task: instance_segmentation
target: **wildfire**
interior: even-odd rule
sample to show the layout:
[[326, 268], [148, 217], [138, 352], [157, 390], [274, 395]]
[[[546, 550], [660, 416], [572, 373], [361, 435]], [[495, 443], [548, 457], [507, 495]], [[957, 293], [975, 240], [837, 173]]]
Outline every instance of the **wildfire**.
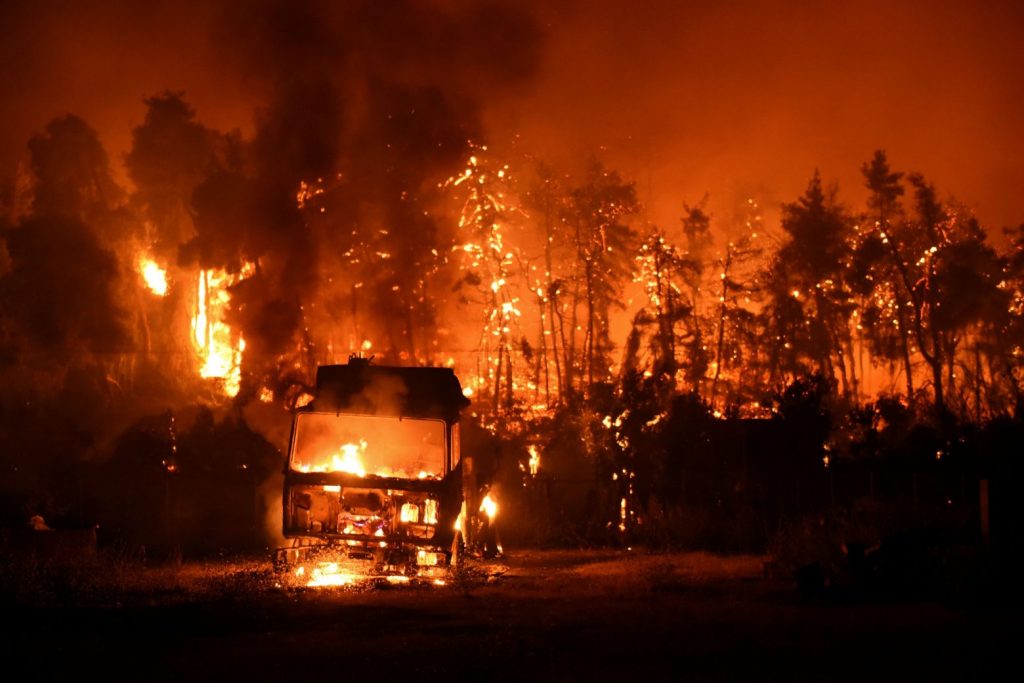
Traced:
[[252, 274], [255, 265], [246, 263], [239, 275], [232, 275], [221, 269], [202, 270], [198, 275], [196, 313], [192, 323], [193, 336], [200, 362], [199, 373], [202, 378], [222, 379], [224, 383], [224, 393], [230, 397], [237, 396], [240, 387], [242, 354], [245, 348], [245, 340], [224, 322], [228, 311], [231, 297], [229, 287]]
[[168, 284], [166, 276], [166, 270], [162, 268], [154, 261], [146, 257], [140, 257], [138, 263], [139, 271], [148, 289], [155, 294], [162, 297], [166, 295], [168, 290]]

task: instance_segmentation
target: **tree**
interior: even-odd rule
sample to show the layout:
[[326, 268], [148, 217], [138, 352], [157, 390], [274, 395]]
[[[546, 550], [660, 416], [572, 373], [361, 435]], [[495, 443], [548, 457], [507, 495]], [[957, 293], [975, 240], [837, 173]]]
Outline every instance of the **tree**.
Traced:
[[124, 312], [116, 298], [117, 261], [115, 255], [103, 247], [92, 229], [76, 217], [50, 214], [27, 219], [5, 235], [10, 258], [9, 271], [0, 278], [0, 310], [18, 329], [19, 347], [21, 351], [55, 353], [60, 357], [73, 357], [76, 352], [94, 354], [103, 359], [117, 358], [113, 355], [128, 349]]
[[[537, 163], [535, 179], [523, 197], [524, 207], [534, 215], [534, 225], [539, 227], [540, 236], [543, 240], [542, 255], [543, 277], [533, 277], [530, 286], [536, 294], [539, 316], [538, 362], [541, 368], [546, 402], [551, 405], [551, 385], [549, 365], [554, 364], [554, 394], [560, 403], [564, 393], [562, 368], [567, 366], [564, 319], [560, 297], [563, 281], [556, 269], [556, 254], [563, 256], [565, 237], [566, 194], [561, 182], [552, 168], [542, 163]], [[559, 258], [560, 263], [567, 259]]]
[[518, 290], [521, 257], [518, 248], [506, 241], [506, 232], [519, 209], [511, 203], [511, 180], [507, 164], [494, 168], [482, 154], [487, 148], [479, 148], [470, 158], [469, 164], [462, 174], [448, 181], [455, 186], [463, 185], [467, 192], [459, 224], [461, 231], [464, 275], [457, 286], [472, 285], [480, 296], [483, 317], [480, 350], [483, 366], [480, 376], [485, 379], [491, 392], [492, 410], [495, 415], [512, 410], [513, 399], [515, 345], [513, 341], [521, 314]]
[[[607, 170], [598, 162], [589, 167], [583, 184], [571, 192], [570, 215], [578, 261], [578, 278], [582, 285], [586, 317], [586, 328], [583, 343], [581, 377], [585, 377], [588, 387], [607, 379], [611, 361], [612, 344], [609, 331], [609, 311], [619, 304], [621, 289], [630, 272], [631, 254], [634, 248], [635, 232], [624, 220], [639, 210], [634, 183], [624, 182], [617, 172]], [[572, 391], [573, 382], [569, 381], [566, 386]]]
[[88, 221], [116, 206], [121, 200], [122, 192], [113, 179], [107, 154], [94, 130], [81, 118], [71, 114], [51, 120], [45, 128], [44, 133], [33, 136], [28, 143], [31, 157], [31, 167], [36, 179], [32, 209], [35, 214], [58, 213]]
[[790, 238], [779, 250], [771, 271], [773, 319], [777, 338], [784, 348], [806, 356], [816, 364], [818, 372], [832, 379], [837, 365], [842, 378], [844, 393], [850, 390], [852, 368], [845, 362], [850, 342], [846, 317], [850, 311], [843, 270], [848, 257], [847, 233], [849, 228], [849, 220], [843, 208], [834, 201], [834, 192], [826, 196], [817, 170], [803, 195], [794, 203], [783, 205], [781, 226]]
[[[670, 386], [674, 385], [680, 364], [677, 355], [677, 344], [700, 338], [699, 330], [694, 329], [692, 313], [694, 302], [683, 293], [688, 281], [692, 282], [697, 267], [693, 260], [679, 253], [659, 229], [652, 226], [638, 250], [635, 260], [634, 281], [641, 283], [649, 304], [635, 315], [627, 357], [630, 361], [623, 366], [623, 373], [635, 369], [636, 363], [633, 359], [639, 351], [639, 335], [644, 327], [654, 326], [650, 347], [651, 358], [650, 372], [657, 380]], [[706, 364], [701, 363], [702, 357], [695, 359], [691, 354], [685, 365], [688, 371], [696, 366], [696, 372], [688, 372], [688, 377], [698, 372], [701, 377]], [[677, 329], [680, 324], [685, 325], [682, 333]]]
[[1002, 370], [1001, 374], [1008, 385], [1013, 397], [1015, 415], [1019, 418], [1024, 407], [1024, 393], [1021, 388], [1022, 376], [1024, 372], [1024, 223], [1015, 228], [1003, 230], [1010, 242], [1004, 261], [1004, 278], [997, 286], [1006, 292], [1008, 298], [1007, 313], [1002, 326], [998, 329], [993, 330], [991, 345]]
[[892, 232], [892, 221], [902, 218], [902, 205], [899, 198], [905, 194], [901, 181], [904, 173], [891, 171], [885, 150], [876, 150], [871, 161], [864, 164], [861, 170], [870, 193], [868, 204], [873, 228], [867, 229], [854, 246], [856, 271], [852, 281], [860, 285], [862, 298], [866, 305], [862, 307], [861, 326], [867, 326], [874, 352], [882, 357], [895, 358], [897, 352], [903, 364], [908, 402], [914, 398], [914, 384], [910, 345], [910, 320], [913, 314], [908, 292], [899, 272], [899, 267], [884, 256], [892, 245], [886, 236]]
[[701, 304], [703, 300], [702, 289], [705, 273], [705, 265], [709, 259], [712, 242], [710, 227], [711, 216], [705, 211], [707, 195], [694, 207], [684, 204], [684, 215], [681, 219], [686, 246], [687, 267], [681, 272], [690, 292], [689, 321], [689, 333], [685, 342], [687, 349], [686, 378], [695, 392], [699, 392], [701, 383], [704, 379], [710, 364], [710, 356], [705, 339], [706, 317], [703, 313]]
[[193, 193], [203, 180], [222, 166], [217, 157], [215, 145], [224, 140], [196, 121], [194, 109], [184, 100], [184, 93], [167, 91], [144, 100], [147, 110], [143, 123], [132, 130], [132, 147], [125, 159], [126, 168], [136, 188], [134, 199], [140, 206], [144, 215], [155, 228], [159, 251], [172, 256], [178, 246], [192, 237], [193, 229], [190, 214]]
[[[943, 240], [944, 245], [936, 255], [933, 286], [936, 292], [935, 313], [930, 322], [938, 327], [945, 367], [947, 396], [955, 396], [963, 418], [967, 419], [968, 405], [973, 403], [975, 419], [980, 422], [983, 408], [982, 387], [986, 382], [982, 365], [982, 353], [991, 354], [994, 349], [991, 339], [1007, 329], [1011, 298], [1005, 287], [1005, 262], [986, 242], [986, 234], [974, 218], [958, 210], [949, 210], [950, 221]], [[964, 379], [959, 382], [960, 392], [955, 391], [958, 376]]]
[[[968, 224], [957, 220], [938, 199], [934, 186], [917, 173], [907, 176], [913, 192], [913, 216], [904, 217], [899, 199], [903, 195], [902, 174], [891, 171], [884, 151], [879, 150], [861, 170], [871, 194], [868, 202], [874, 225], [858, 241], [854, 263], [854, 275], [867, 302], [861, 319], [868, 332], [873, 352], [883, 357], [893, 358], [898, 355], [904, 366], [908, 398], [913, 398], [914, 389], [912, 356], [917, 352], [929, 370], [934, 404], [939, 413], [946, 410], [947, 394], [953, 382], [958, 330], [967, 320], [961, 307], [957, 314], [948, 312], [963, 305], [966, 292], [953, 283], [964, 280], [958, 261], [973, 262], [986, 273], [993, 267], [982, 263], [995, 255], [983, 248], [984, 237], [979, 230], [959, 230]], [[989, 289], [975, 282], [980, 297]], [[982, 305], [981, 299], [974, 298], [973, 305]]]
[[[753, 324], [754, 314], [747, 306], [758, 293], [757, 287], [747, 275], [751, 265], [757, 263], [763, 251], [757, 244], [757, 231], [751, 231], [740, 236], [737, 240], [728, 242], [724, 254], [716, 261], [719, 268], [719, 293], [716, 323], [714, 360], [712, 366], [714, 371], [708, 403], [714, 407], [723, 369], [741, 362], [744, 349], [748, 345], [743, 342], [751, 335], [743, 333]], [[747, 229], [753, 227], [748, 220]]]

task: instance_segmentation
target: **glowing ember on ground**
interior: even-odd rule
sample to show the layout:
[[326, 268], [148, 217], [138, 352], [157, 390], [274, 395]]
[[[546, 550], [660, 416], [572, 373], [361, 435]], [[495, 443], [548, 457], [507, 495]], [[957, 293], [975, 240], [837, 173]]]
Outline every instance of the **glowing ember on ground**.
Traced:
[[[311, 578], [307, 584], [308, 587], [336, 587], [353, 585], [359, 578], [355, 575], [341, 571], [337, 562], [321, 562], [311, 572]], [[301, 577], [305, 572], [299, 573], [304, 568], [300, 567], [296, 570], [296, 575]]]
[[168, 284], [166, 276], [166, 270], [162, 268], [154, 261], [142, 256], [139, 260], [139, 271], [148, 289], [155, 294], [162, 297], [166, 295], [168, 290]]
[[376, 574], [359, 567], [354, 567], [339, 561], [320, 561], [311, 566], [307, 565], [299, 565], [292, 570], [293, 577], [298, 580], [300, 585], [310, 588], [353, 587], [383, 582], [389, 585], [412, 585], [414, 581], [421, 586], [446, 586], [447, 580], [428, 573], [415, 576], [403, 574]]

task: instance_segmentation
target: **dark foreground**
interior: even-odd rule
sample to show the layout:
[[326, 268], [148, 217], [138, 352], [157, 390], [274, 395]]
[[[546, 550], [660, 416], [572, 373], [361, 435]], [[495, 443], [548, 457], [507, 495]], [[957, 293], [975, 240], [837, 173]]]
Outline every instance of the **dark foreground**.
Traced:
[[492, 583], [477, 579], [437, 587], [389, 587], [373, 589], [289, 589], [257, 564], [191, 565], [181, 569], [123, 571], [117, 591], [85, 595], [71, 607], [67, 596], [49, 594], [46, 605], [6, 607], [5, 668], [11, 679], [90, 679], [96, 674], [115, 679], [305, 681], [311, 674], [327, 680], [536, 680], [666, 680], [937, 680], [990, 679], [1006, 663], [1014, 614], [1010, 610], [930, 604], [831, 604], [802, 601], [788, 582], [763, 579], [760, 557], [721, 558], [705, 554], [643, 555], [633, 553], [531, 551], [511, 555], [506, 576]]

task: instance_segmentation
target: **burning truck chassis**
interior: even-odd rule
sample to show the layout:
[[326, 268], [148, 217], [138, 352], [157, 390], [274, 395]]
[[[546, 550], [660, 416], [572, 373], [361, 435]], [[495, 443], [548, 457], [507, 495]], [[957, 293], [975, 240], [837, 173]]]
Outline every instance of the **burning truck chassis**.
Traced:
[[[489, 527], [495, 509], [489, 496], [477, 507], [470, 459], [460, 459], [459, 414], [469, 404], [451, 368], [373, 366], [367, 359], [351, 358], [348, 364], [318, 367], [315, 399], [295, 412], [284, 477], [282, 526], [285, 537], [293, 540], [292, 547], [277, 550], [275, 563], [299, 583], [310, 586], [346, 585], [373, 579], [397, 583], [424, 581], [440, 584], [474, 544], [474, 532]], [[478, 521], [476, 511], [487, 517]]]

